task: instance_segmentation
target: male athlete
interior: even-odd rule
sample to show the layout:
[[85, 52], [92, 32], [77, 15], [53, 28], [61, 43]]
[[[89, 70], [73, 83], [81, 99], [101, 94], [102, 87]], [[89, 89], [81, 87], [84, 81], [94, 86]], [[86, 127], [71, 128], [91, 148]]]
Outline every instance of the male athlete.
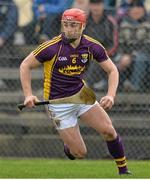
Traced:
[[48, 108], [50, 112], [50, 116], [53, 121], [60, 136], [64, 143], [64, 151], [68, 158], [73, 160], [76, 158], [84, 158], [87, 152], [85, 144], [80, 133], [77, 121], [78, 117], [83, 122], [95, 129], [99, 133], [101, 134], [106, 141], [109, 151], [115, 160], [120, 174], [128, 174], [130, 173], [127, 168], [123, 145], [121, 140], [114, 128], [109, 117], [105, 111], [105, 109], [109, 109], [113, 106], [118, 84], [118, 73], [117, 69], [108, 56], [103, 46], [97, 41], [88, 36], [82, 34], [86, 24], [86, 16], [83, 10], [75, 9], [68, 9], [63, 13], [61, 22], [62, 24], [62, 33], [58, 36], [42, 44], [30, 54], [29, 54], [21, 64], [20, 69], [20, 77], [25, 98], [24, 105], [28, 107], [34, 107], [36, 101], [38, 101], [37, 97], [32, 94], [31, 81], [30, 73], [32, 69], [37, 67], [43, 64], [44, 68], [44, 99], [49, 100], [59, 99], [69, 97], [71, 97], [81, 91], [85, 85], [83, 80], [83, 76], [86, 71], [89, 61], [96, 60], [100, 66], [108, 75], [108, 90], [106, 96], [102, 97], [99, 103], [97, 101], [93, 104], [89, 105], [85, 104], [63, 103], [65, 104], [49, 104]]

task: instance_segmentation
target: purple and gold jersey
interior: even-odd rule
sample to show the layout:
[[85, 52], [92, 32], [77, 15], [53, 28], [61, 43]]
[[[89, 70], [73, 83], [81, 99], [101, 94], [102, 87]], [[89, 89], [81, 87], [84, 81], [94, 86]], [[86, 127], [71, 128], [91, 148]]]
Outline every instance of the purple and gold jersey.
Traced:
[[83, 79], [84, 72], [85, 72], [90, 60], [95, 60], [98, 62], [102, 62], [108, 59], [108, 56], [103, 46], [97, 41], [88, 36], [84, 35], [82, 37], [80, 43], [77, 48], [73, 48], [66, 40], [62, 34], [58, 36], [53, 38], [53, 39], [42, 44], [36, 49], [33, 52], [34, 55], [36, 59], [40, 62], [44, 64], [44, 98], [47, 99], [53, 99], [67, 97], [75, 94], [82, 88], [84, 84]]

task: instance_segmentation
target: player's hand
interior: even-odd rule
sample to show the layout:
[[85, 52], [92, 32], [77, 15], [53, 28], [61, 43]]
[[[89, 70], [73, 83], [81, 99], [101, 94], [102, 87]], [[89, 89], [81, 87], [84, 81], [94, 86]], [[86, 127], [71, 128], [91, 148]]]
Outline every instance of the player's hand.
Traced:
[[110, 110], [114, 104], [114, 97], [110, 96], [107, 95], [107, 96], [102, 97], [100, 101], [100, 106], [104, 108], [106, 110]]
[[37, 97], [33, 95], [29, 95], [31, 96], [28, 96], [25, 98], [24, 105], [30, 108], [35, 107], [35, 102], [38, 102], [39, 101]]

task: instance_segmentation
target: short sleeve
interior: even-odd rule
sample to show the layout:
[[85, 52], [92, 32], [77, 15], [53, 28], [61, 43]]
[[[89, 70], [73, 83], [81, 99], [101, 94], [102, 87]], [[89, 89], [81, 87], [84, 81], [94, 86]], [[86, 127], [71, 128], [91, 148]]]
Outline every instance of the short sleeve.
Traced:
[[42, 63], [49, 60], [53, 58], [54, 55], [52, 54], [54, 54], [52, 49], [51, 46], [47, 45], [49, 44], [44, 43], [40, 45], [36, 48], [36, 49], [32, 51], [33, 54], [38, 61]]
[[104, 47], [100, 44], [93, 44], [91, 50], [92, 56], [93, 54], [93, 59], [95, 59], [98, 63], [99, 61], [99, 63], [104, 61], [108, 59], [109, 57], [107, 54], [107, 53]]

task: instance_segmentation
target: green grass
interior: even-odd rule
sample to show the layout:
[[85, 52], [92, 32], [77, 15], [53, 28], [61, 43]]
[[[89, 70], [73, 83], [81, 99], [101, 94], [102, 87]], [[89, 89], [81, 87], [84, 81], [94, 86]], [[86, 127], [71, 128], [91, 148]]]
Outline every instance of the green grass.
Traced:
[[0, 161], [0, 178], [81, 178], [134, 178], [150, 178], [150, 161], [128, 161], [129, 169], [132, 171], [133, 175], [127, 176], [120, 176], [117, 174], [117, 170], [114, 162], [113, 161], [105, 160], [77, 160], [73, 161], [67, 160], [43, 159], [13, 159], [1, 158]]

